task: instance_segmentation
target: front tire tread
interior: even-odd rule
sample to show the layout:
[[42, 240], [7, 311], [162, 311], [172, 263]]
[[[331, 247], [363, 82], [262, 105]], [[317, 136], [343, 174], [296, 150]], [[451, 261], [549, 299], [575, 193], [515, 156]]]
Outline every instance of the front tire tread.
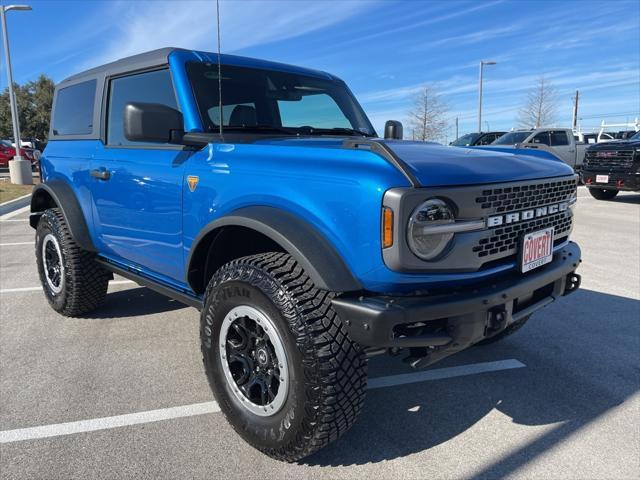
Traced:
[[[303, 424], [292, 441], [285, 445], [273, 448], [252, 444], [269, 457], [290, 462], [294, 462], [322, 448], [342, 435], [352, 426], [362, 408], [366, 386], [366, 360], [359, 346], [350, 340], [345, 327], [330, 304], [336, 293], [318, 289], [304, 271], [290, 255], [278, 252], [271, 252], [237, 259], [223, 266], [213, 277], [207, 289], [207, 299], [221, 283], [228, 281], [246, 281], [257, 287], [271, 299], [283, 316], [296, 340], [296, 345], [304, 356], [305, 400], [306, 409]], [[231, 421], [232, 426], [240, 433], [239, 428]], [[207, 371], [211, 383], [212, 378]]]

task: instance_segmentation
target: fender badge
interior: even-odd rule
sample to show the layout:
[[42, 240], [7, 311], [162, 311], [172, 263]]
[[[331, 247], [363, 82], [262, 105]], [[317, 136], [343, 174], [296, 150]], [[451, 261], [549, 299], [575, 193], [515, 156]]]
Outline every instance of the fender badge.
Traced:
[[196, 188], [199, 181], [199, 177], [197, 176], [191, 176], [191, 175], [187, 177], [187, 181], [190, 192], [194, 192]]

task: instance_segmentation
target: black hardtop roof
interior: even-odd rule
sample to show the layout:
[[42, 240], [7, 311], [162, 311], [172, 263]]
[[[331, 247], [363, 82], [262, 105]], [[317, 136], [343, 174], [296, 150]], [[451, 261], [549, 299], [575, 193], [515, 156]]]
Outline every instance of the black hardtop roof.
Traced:
[[127, 57], [75, 74], [64, 79], [61, 83], [74, 82], [79, 79], [94, 77], [98, 75], [119, 73], [155, 65], [160, 65], [168, 62], [168, 56], [174, 51], [179, 49], [171, 47], [167, 47]]
[[[127, 57], [90, 69], [71, 76], [64, 79], [59, 85], [70, 83], [75, 83], [81, 80], [95, 78], [99, 76], [119, 74], [166, 64], [169, 56], [172, 52], [177, 51], [193, 52], [200, 55], [204, 55], [211, 60], [217, 59], [217, 54], [208, 52], [204, 52], [173, 47], [167, 47]], [[337, 78], [326, 72], [274, 62], [226, 54], [222, 54], [221, 59], [223, 63], [229, 60], [231, 64], [239, 62], [244, 65], [257, 67], [279, 69], [284, 69], [304, 74], [319, 75], [330, 78]]]

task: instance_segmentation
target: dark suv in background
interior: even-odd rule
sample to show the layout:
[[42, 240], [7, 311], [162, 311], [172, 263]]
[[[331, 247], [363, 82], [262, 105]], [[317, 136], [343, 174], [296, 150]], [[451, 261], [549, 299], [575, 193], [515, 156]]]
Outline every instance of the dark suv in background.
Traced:
[[599, 200], [611, 200], [621, 191], [640, 191], [640, 131], [627, 140], [614, 141], [592, 145], [587, 148], [582, 173], [582, 180], [593, 197]]

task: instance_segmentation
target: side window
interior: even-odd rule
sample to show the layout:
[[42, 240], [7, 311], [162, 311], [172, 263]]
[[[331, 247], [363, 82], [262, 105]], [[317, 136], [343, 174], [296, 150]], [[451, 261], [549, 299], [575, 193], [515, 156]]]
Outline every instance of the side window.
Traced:
[[550, 131], [550, 146], [565, 146], [569, 145], [568, 137], [566, 131]]
[[[153, 71], [113, 79], [110, 83], [107, 125], [107, 144], [116, 146], [131, 145], [145, 145], [145, 142], [131, 142], [124, 137], [123, 121], [125, 105], [130, 102], [138, 102], [162, 104], [179, 110], [177, 103], [170, 74], [168, 69]], [[155, 143], [149, 145], [159, 145]]]
[[549, 133], [545, 131], [538, 134], [534, 136], [531, 143], [548, 145], [550, 144], [549, 139]]
[[487, 140], [483, 142], [483, 144], [488, 145], [493, 143], [500, 135], [496, 134], [490, 134], [492, 135], [487, 135], [486, 139]]
[[491, 143], [495, 138], [491, 135], [487, 134], [489, 135], [484, 135], [480, 140], [479, 145], [487, 145]]
[[56, 101], [55, 110], [53, 114], [53, 135], [90, 135], [93, 131], [93, 121], [94, 105], [97, 80], [91, 80], [60, 89], [57, 94]]

